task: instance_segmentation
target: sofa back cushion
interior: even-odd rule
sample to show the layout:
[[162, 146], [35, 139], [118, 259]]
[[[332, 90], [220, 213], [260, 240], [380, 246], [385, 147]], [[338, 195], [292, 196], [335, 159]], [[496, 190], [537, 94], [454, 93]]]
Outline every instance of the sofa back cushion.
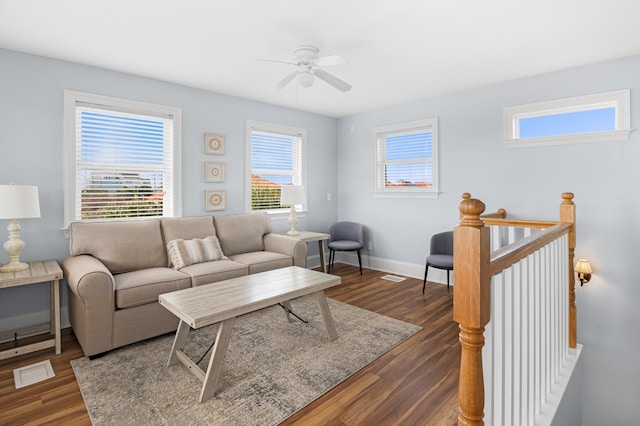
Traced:
[[200, 239], [212, 236], [216, 236], [216, 230], [215, 230], [212, 216], [198, 216], [194, 217], [174, 218], [164, 218], [160, 219], [163, 238], [165, 246], [170, 242], [178, 239], [189, 240], [197, 238]]
[[162, 237], [159, 219], [151, 219], [147, 220], [98, 222], [74, 222], [69, 225], [70, 243], [70, 255], [88, 254], [102, 261], [107, 268], [114, 274], [156, 267], [164, 267], [168, 266], [167, 252]]
[[264, 250], [263, 236], [272, 231], [270, 220], [266, 212], [221, 216], [214, 216], [214, 222], [218, 238], [221, 244], [223, 252], [227, 256], [232, 256], [236, 254], [245, 253]]

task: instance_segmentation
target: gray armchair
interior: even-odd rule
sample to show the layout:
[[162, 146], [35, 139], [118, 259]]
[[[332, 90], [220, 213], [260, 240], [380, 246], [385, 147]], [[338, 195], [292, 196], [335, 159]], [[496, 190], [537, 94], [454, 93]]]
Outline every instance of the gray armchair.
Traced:
[[328, 243], [328, 247], [330, 251], [329, 262], [329, 272], [335, 259], [335, 251], [356, 251], [358, 258], [360, 270], [360, 274], [362, 275], [362, 267], [360, 250], [364, 247], [364, 226], [358, 223], [346, 221], [343, 221], [332, 224], [329, 229], [330, 238]]
[[426, 288], [427, 274], [430, 266], [439, 269], [447, 270], [447, 286], [449, 289], [450, 283], [450, 271], [453, 270], [453, 231], [448, 231], [433, 235], [430, 242], [430, 254], [427, 258], [423, 283], [423, 295]]

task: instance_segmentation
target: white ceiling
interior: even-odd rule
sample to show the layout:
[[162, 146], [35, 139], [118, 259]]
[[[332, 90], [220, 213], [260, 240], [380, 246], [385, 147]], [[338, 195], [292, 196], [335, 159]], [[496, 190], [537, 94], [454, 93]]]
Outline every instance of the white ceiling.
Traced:
[[[640, 54], [640, 0], [249, 0], [0, 0], [0, 47], [109, 69], [335, 117], [342, 117], [383, 107], [593, 63]], [[304, 43], [319, 47], [321, 56], [338, 53], [348, 58], [349, 64], [332, 66], [326, 70], [353, 85], [352, 90], [343, 94], [319, 80], [309, 89], [297, 88], [294, 83], [277, 93], [268, 90], [295, 68], [285, 64], [257, 61], [262, 58], [293, 61], [292, 49]]]

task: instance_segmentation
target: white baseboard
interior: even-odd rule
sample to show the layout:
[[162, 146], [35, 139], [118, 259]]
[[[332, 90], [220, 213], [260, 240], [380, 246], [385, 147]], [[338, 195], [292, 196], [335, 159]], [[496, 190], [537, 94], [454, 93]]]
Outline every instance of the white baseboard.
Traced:
[[[366, 255], [362, 255], [362, 267], [390, 273], [414, 278], [422, 280], [424, 278], [425, 264], [417, 264], [375, 257]], [[355, 266], [358, 266], [358, 260], [356, 252], [336, 252], [335, 261]], [[447, 280], [446, 271], [430, 267], [428, 280], [434, 282], [446, 285]], [[316, 268], [320, 266], [320, 262], [319, 255], [308, 256], [307, 263], [308, 268]], [[451, 275], [451, 285], [454, 285], [454, 274], [452, 270]], [[326, 258], [328, 262], [329, 257], [327, 254]]]

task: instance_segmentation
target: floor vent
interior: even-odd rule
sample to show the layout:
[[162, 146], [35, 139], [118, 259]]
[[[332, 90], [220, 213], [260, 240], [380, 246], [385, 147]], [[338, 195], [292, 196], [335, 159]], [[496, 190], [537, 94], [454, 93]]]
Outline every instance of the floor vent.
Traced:
[[395, 282], [400, 282], [405, 280], [406, 278], [393, 275], [386, 275], [381, 277], [383, 279]]
[[16, 389], [42, 381], [55, 376], [52, 366], [49, 360], [40, 362], [19, 368], [13, 370]]

